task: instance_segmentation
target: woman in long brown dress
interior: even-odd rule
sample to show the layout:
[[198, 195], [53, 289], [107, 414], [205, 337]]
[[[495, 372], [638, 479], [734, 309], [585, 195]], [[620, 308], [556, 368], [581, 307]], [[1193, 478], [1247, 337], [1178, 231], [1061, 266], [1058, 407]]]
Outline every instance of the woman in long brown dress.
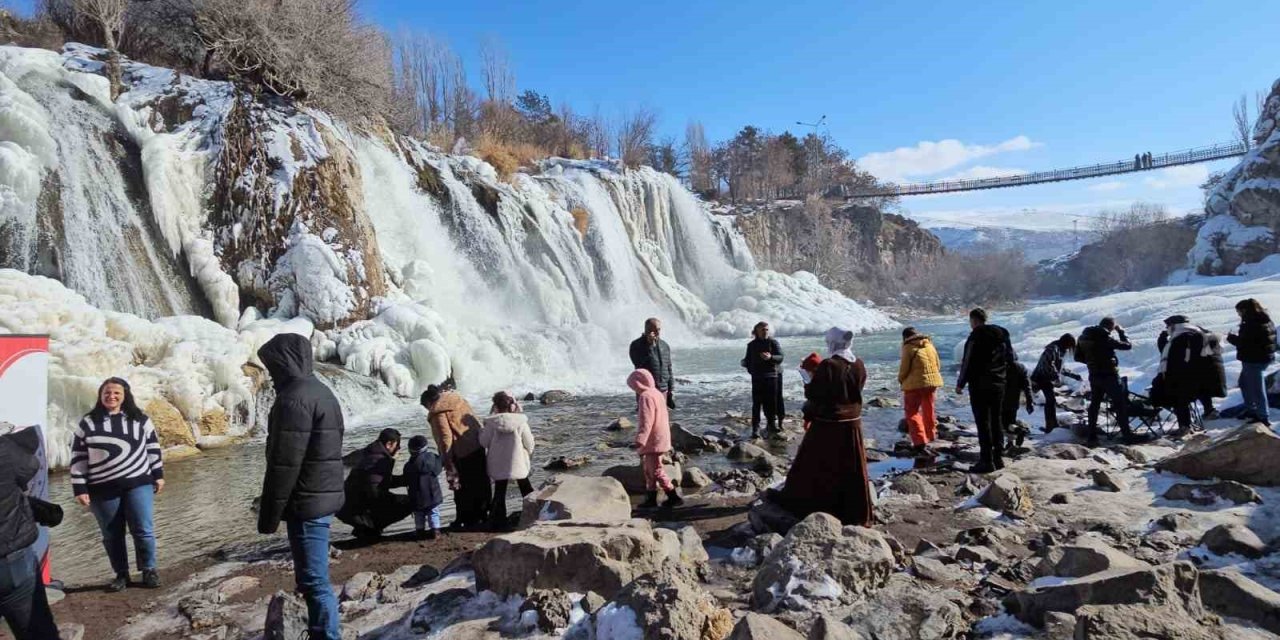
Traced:
[[838, 518], [845, 525], [871, 526], [873, 520], [873, 505], [861, 425], [862, 393], [867, 377], [866, 367], [851, 351], [853, 332], [833, 327], [825, 335], [830, 356], [822, 362], [805, 388], [804, 416], [813, 423], [803, 439], [779, 496], [779, 504], [795, 515], [802, 518], [814, 512], [825, 512]]

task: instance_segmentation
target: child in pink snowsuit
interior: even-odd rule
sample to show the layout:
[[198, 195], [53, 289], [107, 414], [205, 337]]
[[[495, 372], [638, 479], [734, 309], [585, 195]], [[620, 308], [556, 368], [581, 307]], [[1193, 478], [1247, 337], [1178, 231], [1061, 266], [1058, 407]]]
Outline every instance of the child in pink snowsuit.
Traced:
[[673, 482], [666, 474], [662, 461], [665, 454], [671, 450], [671, 436], [666, 396], [657, 389], [652, 373], [643, 369], [637, 369], [628, 377], [627, 384], [637, 395], [637, 429], [634, 446], [640, 455], [647, 491], [646, 500], [639, 508], [656, 508], [658, 489], [662, 489], [669, 498], [662, 506], [666, 508], [682, 505], [683, 501], [677, 493]]

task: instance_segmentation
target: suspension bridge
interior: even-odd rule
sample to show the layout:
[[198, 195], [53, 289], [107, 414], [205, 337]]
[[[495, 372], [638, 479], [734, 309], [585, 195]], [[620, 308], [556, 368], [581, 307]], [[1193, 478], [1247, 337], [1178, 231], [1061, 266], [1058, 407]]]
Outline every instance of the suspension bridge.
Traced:
[[1140, 157], [1113, 162], [990, 178], [902, 184], [887, 184], [846, 194], [847, 199], [895, 196], [909, 196], [1013, 187], [1141, 172], [1176, 166], [1200, 163], [1244, 155], [1248, 149], [1242, 141], [1223, 143], [1152, 155], [1148, 162]]

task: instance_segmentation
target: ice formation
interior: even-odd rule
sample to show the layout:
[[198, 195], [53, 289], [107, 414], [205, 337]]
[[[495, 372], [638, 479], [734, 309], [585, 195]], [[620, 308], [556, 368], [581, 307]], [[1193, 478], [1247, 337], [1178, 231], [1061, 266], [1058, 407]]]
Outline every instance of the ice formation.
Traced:
[[[812, 275], [759, 271], [731, 217], [714, 214], [674, 178], [649, 169], [627, 170], [607, 161], [548, 160], [537, 175], [517, 174], [509, 183], [476, 157], [448, 155], [415, 140], [354, 130], [320, 112], [244, 101], [230, 83], [207, 81], [125, 60], [122, 95], [112, 101], [96, 49], [72, 43], [61, 52], [0, 46], [0, 223], [5, 286], [26, 311], [0, 310], [0, 325], [9, 331], [52, 332], [60, 361], [53, 404], [61, 426], [92, 403], [92, 387], [106, 375], [126, 373], [138, 378], [140, 393], [169, 400], [192, 422], [216, 405], [253, 423], [252, 396], [240, 368], [273, 332], [288, 330], [310, 335], [318, 359], [379, 380], [406, 398], [450, 375], [478, 393], [513, 384], [579, 389], [615, 387], [628, 367], [624, 349], [649, 315], [664, 318], [668, 339], [678, 344], [714, 337], [745, 337], [756, 322], [767, 319], [779, 335], [812, 334], [837, 324], [868, 331], [896, 326], [888, 316], [831, 292]], [[231, 189], [265, 199], [253, 207], [214, 202], [232, 120], [249, 122], [259, 163], [238, 167]], [[339, 190], [354, 211], [324, 212], [335, 220], [318, 220], [305, 200], [314, 189]], [[240, 245], [243, 238], [275, 237], [261, 231], [284, 221], [284, 236], [272, 246]], [[243, 246], [254, 246], [247, 256], [227, 257]], [[52, 307], [37, 313], [29, 308], [38, 300]], [[61, 283], [23, 275], [54, 275]]]

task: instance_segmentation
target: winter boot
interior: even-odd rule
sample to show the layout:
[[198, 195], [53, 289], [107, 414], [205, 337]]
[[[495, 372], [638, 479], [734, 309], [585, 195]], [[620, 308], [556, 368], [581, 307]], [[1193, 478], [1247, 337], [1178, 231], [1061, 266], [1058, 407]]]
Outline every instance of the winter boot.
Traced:
[[673, 489], [666, 490], [667, 501], [661, 506], [666, 509], [682, 506], [684, 503], [683, 499], [678, 495], [677, 491], [673, 487]]
[[648, 491], [646, 494], [646, 500], [637, 507], [639, 509], [654, 509], [658, 508], [657, 496], [659, 492], [655, 491]]
[[123, 591], [128, 587], [129, 582], [129, 578], [128, 574], [118, 574], [107, 587], [106, 591], [110, 593], [115, 593]]

